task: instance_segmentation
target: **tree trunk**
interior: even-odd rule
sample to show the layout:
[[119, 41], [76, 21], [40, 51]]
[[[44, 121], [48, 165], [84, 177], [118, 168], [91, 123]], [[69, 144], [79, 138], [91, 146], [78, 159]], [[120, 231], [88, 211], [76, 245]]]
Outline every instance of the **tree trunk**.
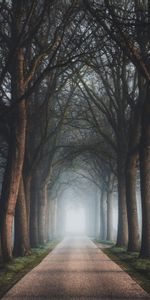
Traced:
[[96, 201], [96, 219], [95, 217], [96, 225], [96, 238], [98, 239], [100, 235], [100, 198], [98, 194], [97, 197], [95, 201]]
[[127, 203], [128, 223], [128, 234], [129, 238], [128, 243], [128, 251], [138, 251], [139, 249], [139, 229], [138, 218], [137, 207], [136, 192], [136, 188], [137, 168], [137, 155], [135, 154], [128, 158], [127, 162], [126, 177], [126, 197]]
[[51, 200], [50, 201], [50, 231], [51, 239], [53, 240], [55, 238], [56, 234], [56, 200], [55, 198]]
[[26, 201], [25, 196], [23, 179], [21, 179], [20, 184], [17, 202], [16, 206], [15, 217], [15, 236], [14, 251], [14, 255], [17, 256], [22, 256], [29, 255], [30, 253], [29, 234], [28, 229], [27, 214]]
[[52, 204], [52, 200], [50, 198], [49, 203], [49, 239], [52, 240], [53, 238], [53, 209], [51, 208], [53, 208]]
[[141, 185], [141, 189], [142, 211], [142, 240], [140, 256], [144, 258], [150, 258], [150, 98], [150, 89], [148, 86], [147, 90], [148, 88], [147, 94], [148, 92], [147, 98], [144, 104], [142, 114], [142, 119], [140, 149], [140, 169]]
[[106, 197], [105, 199], [106, 194], [103, 188], [101, 191], [100, 206], [100, 239], [102, 240], [106, 240], [106, 220], [105, 216], [106, 214], [105, 209], [105, 205]]
[[30, 204], [31, 196], [31, 185], [32, 177], [30, 174], [29, 176], [25, 176], [24, 179], [25, 195], [26, 202], [27, 214], [27, 220], [28, 228], [28, 232], [30, 232], [30, 210], [31, 202]]
[[[12, 128], [12, 138], [11, 140], [13, 144], [9, 152], [9, 160], [8, 164], [9, 168], [8, 176], [6, 173], [5, 180], [6, 180], [4, 184], [6, 190], [3, 189], [3, 193], [2, 198], [5, 192], [8, 194], [7, 199], [5, 199], [5, 214], [2, 221], [2, 235], [1, 233], [2, 241], [2, 249], [4, 260], [10, 260], [12, 257], [12, 228], [15, 210], [16, 203], [18, 195], [20, 180], [21, 179], [23, 166], [25, 149], [26, 133], [26, 126], [27, 122], [26, 113], [26, 103], [25, 98], [17, 104], [17, 115], [15, 116], [17, 119], [15, 124], [15, 128]], [[15, 79], [16, 79], [17, 83], [17, 92], [15, 95], [18, 99], [25, 93], [23, 72], [24, 66], [24, 58], [23, 49], [18, 49], [16, 57], [16, 63], [18, 67]]]
[[37, 247], [39, 243], [38, 230], [38, 214], [39, 216], [38, 209], [38, 202], [39, 204], [38, 194], [39, 194], [37, 190], [36, 180], [34, 179], [33, 178], [31, 185], [31, 200], [30, 205], [31, 203], [30, 210], [30, 225], [31, 223], [30, 230], [30, 239], [31, 247]]
[[46, 216], [46, 240], [49, 241], [50, 241], [50, 225], [49, 227], [50, 223], [50, 201], [47, 201], [47, 205]]
[[111, 191], [107, 191], [107, 240], [112, 241], [113, 239], [113, 231], [112, 233], [113, 229], [113, 218], [112, 203], [112, 193]]
[[128, 242], [128, 232], [127, 219], [127, 215], [126, 198], [126, 193], [125, 176], [125, 172], [123, 167], [122, 169], [122, 164], [118, 164], [118, 223], [117, 242], [117, 246], [126, 247]]
[[138, 251], [139, 249], [140, 244], [139, 237], [139, 230], [138, 217], [137, 206], [136, 191], [137, 169], [137, 164], [139, 156], [139, 148], [138, 150], [140, 135], [140, 129], [141, 113], [140, 108], [137, 104], [137, 106], [131, 114], [130, 126], [129, 131], [129, 137], [128, 150], [126, 166], [126, 196], [127, 204], [128, 226], [128, 233], [129, 237], [128, 244], [128, 251]]
[[[7, 260], [11, 259], [12, 255], [12, 228], [15, 210], [16, 203], [18, 195], [20, 180], [22, 172], [23, 165], [24, 159], [25, 143], [26, 121], [26, 114], [25, 101], [22, 101], [19, 105], [20, 109], [20, 113], [17, 132], [16, 133], [16, 141], [12, 141], [17, 143], [15, 150], [12, 154], [10, 165], [10, 183], [8, 179], [9, 186], [7, 186], [8, 192], [8, 198], [6, 199], [5, 208], [5, 215], [3, 219], [2, 230], [2, 249], [5, 260]], [[7, 180], [6, 176], [4, 180]]]
[[47, 204], [47, 186], [44, 186], [44, 187], [41, 192], [40, 194], [39, 205], [39, 240], [40, 244], [44, 244], [46, 241], [46, 220]]

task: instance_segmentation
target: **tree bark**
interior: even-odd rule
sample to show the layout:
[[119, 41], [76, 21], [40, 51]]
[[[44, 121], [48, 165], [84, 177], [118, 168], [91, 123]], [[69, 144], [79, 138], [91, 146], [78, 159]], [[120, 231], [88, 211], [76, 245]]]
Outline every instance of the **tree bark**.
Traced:
[[47, 185], [46, 185], [41, 189], [40, 193], [39, 206], [39, 242], [40, 244], [44, 244], [46, 241], [46, 220], [47, 204]]
[[53, 208], [52, 204], [52, 200], [50, 198], [49, 203], [49, 239], [52, 240], [53, 238], [53, 212], [52, 208]]
[[37, 247], [39, 243], [38, 228], [38, 214], [39, 216], [38, 209], [38, 201], [39, 203], [37, 187], [37, 182], [34, 177], [33, 181], [32, 179], [31, 188], [31, 195], [30, 218], [30, 224], [33, 224], [30, 227], [30, 239], [31, 247]]
[[127, 162], [126, 177], [126, 195], [127, 205], [128, 225], [128, 234], [129, 238], [128, 243], [128, 251], [138, 251], [139, 249], [140, 244], [139, 243], [139, 231], [138, 216], [137, 209], [136, 190], [137, 168], [137, 155], [130, 157]]
[[[2, 235], [1, 233], [2, 241], [2, 249], [4, 260], [10, 260], [12, 257], [12, 228], [15, 210], [16, 203], [18, 195], [20, 180], [21, 179], [23, 166], [25, 149], [26, 133], [27, 118], [26, 113], [26, 100], [24, 99], [17, 104], [17, 113], [16, 117], [17, 119], [15, 128], [12, 128], [12, 137], [11, 141], [14, 144], [10, 146], [9, 155], [9, 160], [8, 164], [9, 168], [9, 173], [5, 175], [5, 180], [3, 192], [2, 196], [3, 198], [5, 191], [7, 194], [7, 199], [5, 199], [5, 215], [3, 215], [2, 226]], [[17, 86], [17, 92], [15, 96], [19, 99], [25, 92], [23, 71], [24, 69], [24, 58], [23, 49], [18, 49], [16, 57], [16, 63], [18, 67], [16, 76]]]
[[130, 134], [129, 139], [128, 152], [127, 156], [126, 169], [126, 195], [127, 205], [128, 227], [128, 234], [129, 238], [128, 243], [128, 251], [138, 251], [139, 249], [140, 244], [139, 237], [139, 229], [138, 218], [137, 205], [136, 192], [137, 170], [137, 164], [139, 157], [139, 152], [138, 145], [139, 147], [140, 129], [140, 125], [141, 113], [139, 107], [137, 107], [132, 113], [131, 118], [131, 122], [129, 134]]
[[27, 214], [26, 201], [25, 196], [23, 179], [21, 178], [18, 196], [16, 207], [15, 216], [15, 234], [14, 251], [13, 251], [15, 256], [22, 256], [29, 255], [30, 253], [30, 247], [29, 238], [28, 225]]
[[128, 243], [128, 233], [127, 216], [126, 197], [126, 192], [125, 175], [125, 171], [122, 165], [122, 164], [119, 163], [118, 166], [118, 205], [118, 223], [117, 242], [117, 246], [126, 247]]
[[30, 204], [31, 198], [31, 186], [32, 176], [30, 175], [28, 176], [24, 176], [24, 180], [25, 196], [26, 202], [27, 214], [27, 218], [28, 232], [30, 232], [30, 210], [31, 202]]
[[100, 239], [102, 240], [106, 240], [106, 221], [105, 216], [106, 212], [105, 211], [105, 205], [106, 197], [105, 199], [106, 194], [103, 188], [101, 191], [100, 206]]
[[111, 191], [107, 191], [107, 237], [106, 239], [110, 241], [114, 240], [113, 239], [113, 231], [112, 233], [113, 227], [113, 218], [112, 203], [112, 193]]
[[57, 206], [56, 201], [58, 201], [54, 198], [55, 199], [51, 199], [50, 202], [50, 232], [51, 240], [53, 240], [56, 236], [56, 204]]
[[46, 216], [46, 238], [47, 242], [50, 241], [50, 201], [47, 201], [47, 205]]
[[140, 152], [140, 168], [141, 186], [141, 190], [142, 210], [142, 240], [141, 247], [140, 256], [144, 258], [150, 258], [150, 98], [150, 89], [148, 86], [147, 91], [147, 97], [143, 106], [141, 126], [141, 131]]

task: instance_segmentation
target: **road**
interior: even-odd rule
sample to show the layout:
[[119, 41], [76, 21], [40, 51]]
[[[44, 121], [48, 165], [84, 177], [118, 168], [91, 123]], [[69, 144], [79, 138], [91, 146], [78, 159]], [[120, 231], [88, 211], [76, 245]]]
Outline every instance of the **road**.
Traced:
[[69, 238], [64, 240], [36, 267], [21, 279], [2, 299], [17, 300], [33, 299], [40, 300], [46, 299], [65, 300], [71, 299], [73, 300], [112, 299], [116, 300], [121, 299], [150, 299], [148, 295], [136, 282], [131, 279], [129, 275], [125, 272], [116, 264], [109, 259], [92, 241], [85, 237], [86, 238]]

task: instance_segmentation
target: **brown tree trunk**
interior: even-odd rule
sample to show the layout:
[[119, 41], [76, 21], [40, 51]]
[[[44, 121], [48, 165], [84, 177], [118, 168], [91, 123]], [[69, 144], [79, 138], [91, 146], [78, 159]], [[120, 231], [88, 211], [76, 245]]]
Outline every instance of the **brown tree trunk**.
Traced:
[[50, 198], [49, 203], [49, 239], [52, 240], [53, 238], [53, 212], [52, 208], [53, 208], [52, 204], [52, 200]]
[[45, 185], [41, 191], [40, 193], [39, 206], [39, 242], [40, 244], [44, 244], [46, 241], [46, 221], [47, 205], [47, 186]]
[[26, 202], [27, 214], [27, 220], [28, 228], [28, 232], [30, 232], [30, 208], [31, 202], [30, 204], [31, 196], [31, 185], [32, 177], [30, 174], [29, 176], [25, 176], [24, 179], [25, 195]]
[[95, 215], [96, 213], [95, 218], [95, 230], [96, 238], [99, 239], [100, 233], [100, 199], [97, 189], [96, 192], [95, 202], [96, 202], [95, 204], [96, 208]]
[[142, 126], [141, 131], [140, 152], [140, 169], [141, 185], [141, 189], [142, 211], [142, 240], [140, 256], [144, 258], [150, 258], [150, 89], [148, 86], [147, 97], [147, 98], [144, 104], [142, 114]]
[[107, 240], [112, 241], [113, 239], [112, 234], [113, 236], [113, 218], [112, 203], [112, 193], [111, 191], [107, 191]]
[[128, 222], [128, 234], [129, 238], [128, 243], [128, 251], [138, 251], [139, 249], [139, 231], [138, 216], [137, 209], [136, 190], [137, 168], [137, 155], [130, 157], [127, 162], [126, 177], [126, 198], [127, 202]]
[[[4, 260], [10, 260], [12, 257], [12, 228], [15, 210], [16, 203], [18, 195], [20, 180], [21, 179], [23, 166], [25, 149], [26, 133], [26, 126], [27, 122], [26, 115], [26, 103], [25, 98], [17, 104], [17, 112], [16, 116], [17, 120], [15, 126], [13, 134], [12, 132], [13, 141], [12, 139], [13, 147], [11, 144], [11, 152], [9, 158], [9, 168], [10, 166], [8, 177], [8, 179], [6, 174], [5, 178], [6, 182], [5, 181], [4, 185], [7, 190], [7, 194], [8, 196], [5, 202], [5, 214], [2, 221], [2, 232], [1, 236], [2, 240], [2, 249]], [[24, 66], [24, 58], [23, 49], [18, 49], [16, 57], [16, 63], [18, 67], [16, 75], [17, 87], [17, 91], [16, 95], [18, 99], [23, 95], [25, 91], [24, 84], [24, 78], [23, 74]]]
[[52, 241], [55, 237], [55, 233], [56, 229], [55, 224], [56, 226], [56, 199], [51, 199], [50, 202], [50, 233], [51, 239]]
[[138, 107], [132, 112], [131, 121], [130, 132], [129, 141], [128, 152], [126, 166], [126, 196], [127, 204], [128, 226], [128, 233], [129, 237], [128, 244], [128, 251], [138, 251], [140, 246], [139, 243], [140, 243], [139, 238], [139, 227], [138, 220], [137, 205], [136, 192], [137, 170], [137, 164], [139, 156], [138, 145], [139, 147], [140, 129], [140, 125], [141, 113], [139, 107]]
[[102, 240], [106, 240], [106, 223], [105, 214], [106, 213], [105, 210], [105, 208], [106, 194], [104, 190], [103, 188], [101, 191], [100, 206], [100, 239]]
[[29, 236], [28, 227], [27, 214], [26, 201], [25, 196], [23, 179], [21, 179], [20, 184], [18, 196], [15, 213], [15, 234], [14, 251], [14, 255], [17, 256], [22, 256], [29, 255], [30, 253], [30, 249]]
[[117, 242], [117, 246], [126, 247], [128, 243], [128, 233], [127, 216], [126, 197], [126, 193], [125, 176], [125, 172], [123, 166], [122, 168], [122, 164], [118, 164], [118, 203], [118, 223]]
[[30, 215], [30, 225], [31, 223], [30, 230], [30, 239], [31, 247], [37, 247], [39, 243], [38, 230], [38, 214], [39, 216], [38, 207], [39, 200], [38, 198], [38, 194], [39, 194], [37, 190], [36, 180], [34, 179], [33, 178], [31, 185], [31, 198]]
[[20, 108], [19, 113], [20, 113], [17, 132], [16, 135], [16, 141], [13, 141], [17, 143], [14, 155], [12, 152], [12, 160], [10, 166], [10, 179], [9, 186], [7, 186], [8, 192], [8, 198], [5, 200], [7, 201], [5, 205], [5, 215], [3, 219], [2, 230], [2, 249], [5, 260], [9, 260], [12, 256], [12, 228], [15, 210], [16, 203], [18, 195], [20, 180], [22, 172], [23, 165], [24, 159], [25, 143], [26, 121], [26, 114], [25, 101], [23, 101], [19, 104]]
[[48, 200], [47, 203], [46, 218], [46, 240], [49, 241], [50, 241], [50, 200]]

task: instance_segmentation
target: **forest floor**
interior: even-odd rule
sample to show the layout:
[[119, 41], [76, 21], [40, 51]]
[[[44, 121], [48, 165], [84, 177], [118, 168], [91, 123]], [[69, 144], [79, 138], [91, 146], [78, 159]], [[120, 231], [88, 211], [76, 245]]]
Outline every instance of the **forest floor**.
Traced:
[[53, 241], [49, 243], [43, 246], [44, 245], [42, 245], [37, 248], [35, 248], [31, 249], [31, 254], [28, 256], [15, 258], [10, 262], [6, 264], [4, 264], [0, 263], [0, 298], [15, 284], [26, 274], [32, 269], [40, 263], [47, 254], [53, 250], [58, 243], [58, 241]]
[[53, 251], [44, 258], [42, 262], [27, 274], [4, 295], [3, 300], [9, 299], [10, 300], [23, 300], [32, 299], [41, 300], [45, 299], [58, 300], [96, 300], [103, 299], [107, 300], [114, 299], [112, 300], [125, 299], [131, 300], [140, 299], [150, 299], [150, 295], [145, 292], [140, 285], [135, 282], [117, 263], [113, 261], [96, 245], [87, 237], [75, 237], [73, 238], [67, 238], [57, 245]]
[[96, 243], [103, 251], [106, 254], [125, 271], [141, 286], [150, 294], [150, 259], [145, 259], [139, 258], [139, 253], [137, 252], [129, 252], [124, 248], [115, 246], [110, 242], [107, 243], [103, 241], [96, 241]]

